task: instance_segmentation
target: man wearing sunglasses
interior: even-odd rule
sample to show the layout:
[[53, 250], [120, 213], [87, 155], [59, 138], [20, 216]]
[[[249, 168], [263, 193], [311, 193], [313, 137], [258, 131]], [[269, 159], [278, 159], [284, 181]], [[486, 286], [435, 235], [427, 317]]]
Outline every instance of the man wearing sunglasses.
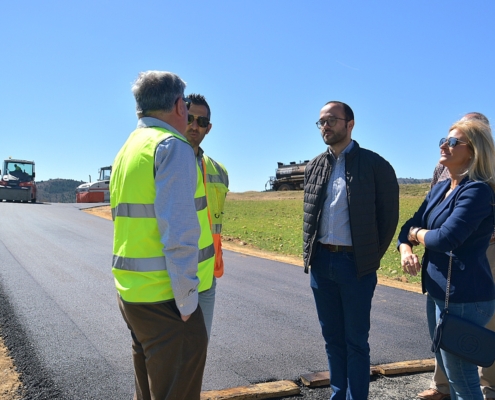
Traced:
[[191, 94], [187, 97], [191, 102], [188, 118], [188, 124], [185, 135], [189, 142], [193, 147], [197, 162], [202, 172], [206, 191], [207, 203], [211, 226], [211, 230], [213, 238], [215, 250], [215, 264], [213, 282], [211, 288], [205, 291], [199, 292], [199, 303], [203, 313], [208, 334], [208, 338], [210, 338], [214, 309], [215, 298], [216, 278], [222, 277], [224, 268], [221, 243], [221, 235], [225, 198], [228, 191], [229, 180], [227, 171], [224, 166], [206, 155], [203, 151], [200, 145], [205, 137], [210, 131], [212, 126], [210, 122], [211, 114], [210, 108], [204, 96], [197, 94]]
[[376, 271], [395, 233], [399, 215], [399, 187], [394, 170], [388, 162], [376, 153], [362, 148], [350, 138], [355, 123], [353, 110], [346, 104], [338, 101], [330, 101], [321, 110], [319, 119], [316, 124], [328, 149], [308, 163], [305, 169], [304, 195], [303, 256], [306, 274], [311, 269], [311, 284], [327, 353], [331, 379], [332, 400], [364, 400], [368, 398], [370, 369], [370, 350], [368, 341], [370, 326], [371, 303], [377, 281]]
[[[442, 400], [450, 398], [450, 391], [448, 379], [440, 367], [439, 369], [435, 361], [435, 371], [430, 386], [430, 388], [418, 394], [418, 398], [424, 400]], [[486, 400], [495, 400], [495, 364], [486, 368], [479, 367], [481, 388]], [[448, 169], [443, 165], [439, 163], [434, 169], [431, 187], [445, 180], [450, 179]], [[486, 253], [491, 268], [493, 276], [495, 280], [495, 239], [493, 235]], [[470, 112], [461, 119], [477, 119], [489, 125], [489, 119], [484, 115], [477, 112]], [[463, 143], [452, 137], [448, 139], [441, 139], [440, 146], [446, 144], [451, 148]], [[495, 331], [495, 315], [486, 326], [489, 329]]]
[[113, 258], [112, 268], [118, 293], [119, 308], [131, 333], [135, 380], [135, 399], [199, 400], [207, 347], [207, 334], [201, 309], [198, 305], [198, 293], [211, 288], [214, 265], [214, 248], [207, 212], [205, 191], [200, 170], [196, 164], [193, 149], [184, 136], [187, 127], [188, 100], [183, 97], [185, 83], [174, 73], [160, 71], [141, 72], [131, 88], [135, 97], [138, 120], [137, 128], [129, 137], [115, 158], [110, 184], [111, 204], [114, 227]]

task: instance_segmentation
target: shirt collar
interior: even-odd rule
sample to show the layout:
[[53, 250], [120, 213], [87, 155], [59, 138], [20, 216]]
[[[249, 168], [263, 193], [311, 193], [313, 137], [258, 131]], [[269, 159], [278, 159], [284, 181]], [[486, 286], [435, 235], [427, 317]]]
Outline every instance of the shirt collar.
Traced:
[[[340, 153], [339, 157], [348, 153], [353, 149], [354, 145], [354, 140], [351, 139], [351, 140], [347, 147]], [[331, 149], [329, 145], [328, 150], [329, 154], [335, 159], [337, 159]]]
[[152, 117], [143, 117], [139, 119], [137, 124], [137, 128], [142, 128], [157, 127], [166, 129], [183, 137], [185, 136], [180, 133], [174, 127], [167, 123], [159, 119]]

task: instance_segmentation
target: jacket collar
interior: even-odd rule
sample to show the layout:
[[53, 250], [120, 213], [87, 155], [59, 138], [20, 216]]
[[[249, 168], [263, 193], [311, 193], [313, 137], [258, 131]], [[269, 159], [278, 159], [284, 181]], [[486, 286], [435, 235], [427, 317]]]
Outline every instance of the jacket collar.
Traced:
[[[455, 198], [458, 191], [469, 182], [469, 177], [466, 176], [445, 200], [445, 195], [450, 188], [451, 183], [451, 179], [448, 179], [439, 183], [435, 185], [431, 192], [431, 196], [424, 214], [426, 216], [426, 220], [424, 222], [429, 227], [433, 221], [436, 216], [441, 213], [444, 209], [448, 207]], [[433, 219], [430, 218], [430, 214], [434, 211], [435, 209], [435, 215], [432, 216]], [[428, 219], [432, 219], [430, 224]]]

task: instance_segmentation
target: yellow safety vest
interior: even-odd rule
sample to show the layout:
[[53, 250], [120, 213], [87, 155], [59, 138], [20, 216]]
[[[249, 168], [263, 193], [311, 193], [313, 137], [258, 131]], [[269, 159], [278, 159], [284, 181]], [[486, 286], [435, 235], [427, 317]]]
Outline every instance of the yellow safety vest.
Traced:
[[[160, 142], [171, 136], [188, 143], [184, 138], [163, 128], [139, 128], [132, 133], [116, 157], [113, 167], [110, 185], [110, 199], [114, 223], [113, 266], [112, 270], [118, 292], [124, 301], [134, 303], [156, 303], [174, 299], [171, 281], [167, 271], [167, 263], [163, 251], [163, 246], [154, 208], [156, 194], [154, 176], [154, 159], [156, 148]], [[201, 232], [198, 244], [199, 252], [197, 276], [200, 282], [198, 291], [208, 290], [212, 284], [214, 264], [214, 245], [209, 224], [204, 185], [201, 171], [198, 166], [198, 174], [195, 201]]]
[[215, 250], [215, 260], [214, 275], [218, 278], [222, 276], [224, 271], [224, 264], [222, 254], [221, 236], [224, 208], [226, 195], [228, 191], [229, 180], [227, 171], [223, 165], [203, 154], [202, 160], [208, 207]]

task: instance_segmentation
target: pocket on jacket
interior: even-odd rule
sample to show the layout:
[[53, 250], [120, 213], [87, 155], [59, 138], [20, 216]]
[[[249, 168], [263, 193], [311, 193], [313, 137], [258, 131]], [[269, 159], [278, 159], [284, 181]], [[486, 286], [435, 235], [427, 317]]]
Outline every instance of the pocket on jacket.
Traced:
[[[452, 257], [452, 270], [464, 270], [465, 268], [465, 264], [454, 255]], [[447, 267], [448, 269], [448, 266]]]
[[[223, 184], [219, 184], [213, 183], [212, 185], [214, 189], [210, 194], [213, 198], [209, 199], [211, 207], [214, 211], [215, 212], [221, 212], [224, 208], [225, 201], [228, 190]], [[216, 218], [220, 218], [219, 214]]]
[[[449, 267], [450, 259], [450, 253], [441, 253], [433, 251], [428, 251], [428, 262], [433, 265], [439, 270], [443, 271], [447, 271]], [[465, 265], [457, 256], [453, 255], [452, 258], [452, 270], [461, 271], [465, 269]]]

